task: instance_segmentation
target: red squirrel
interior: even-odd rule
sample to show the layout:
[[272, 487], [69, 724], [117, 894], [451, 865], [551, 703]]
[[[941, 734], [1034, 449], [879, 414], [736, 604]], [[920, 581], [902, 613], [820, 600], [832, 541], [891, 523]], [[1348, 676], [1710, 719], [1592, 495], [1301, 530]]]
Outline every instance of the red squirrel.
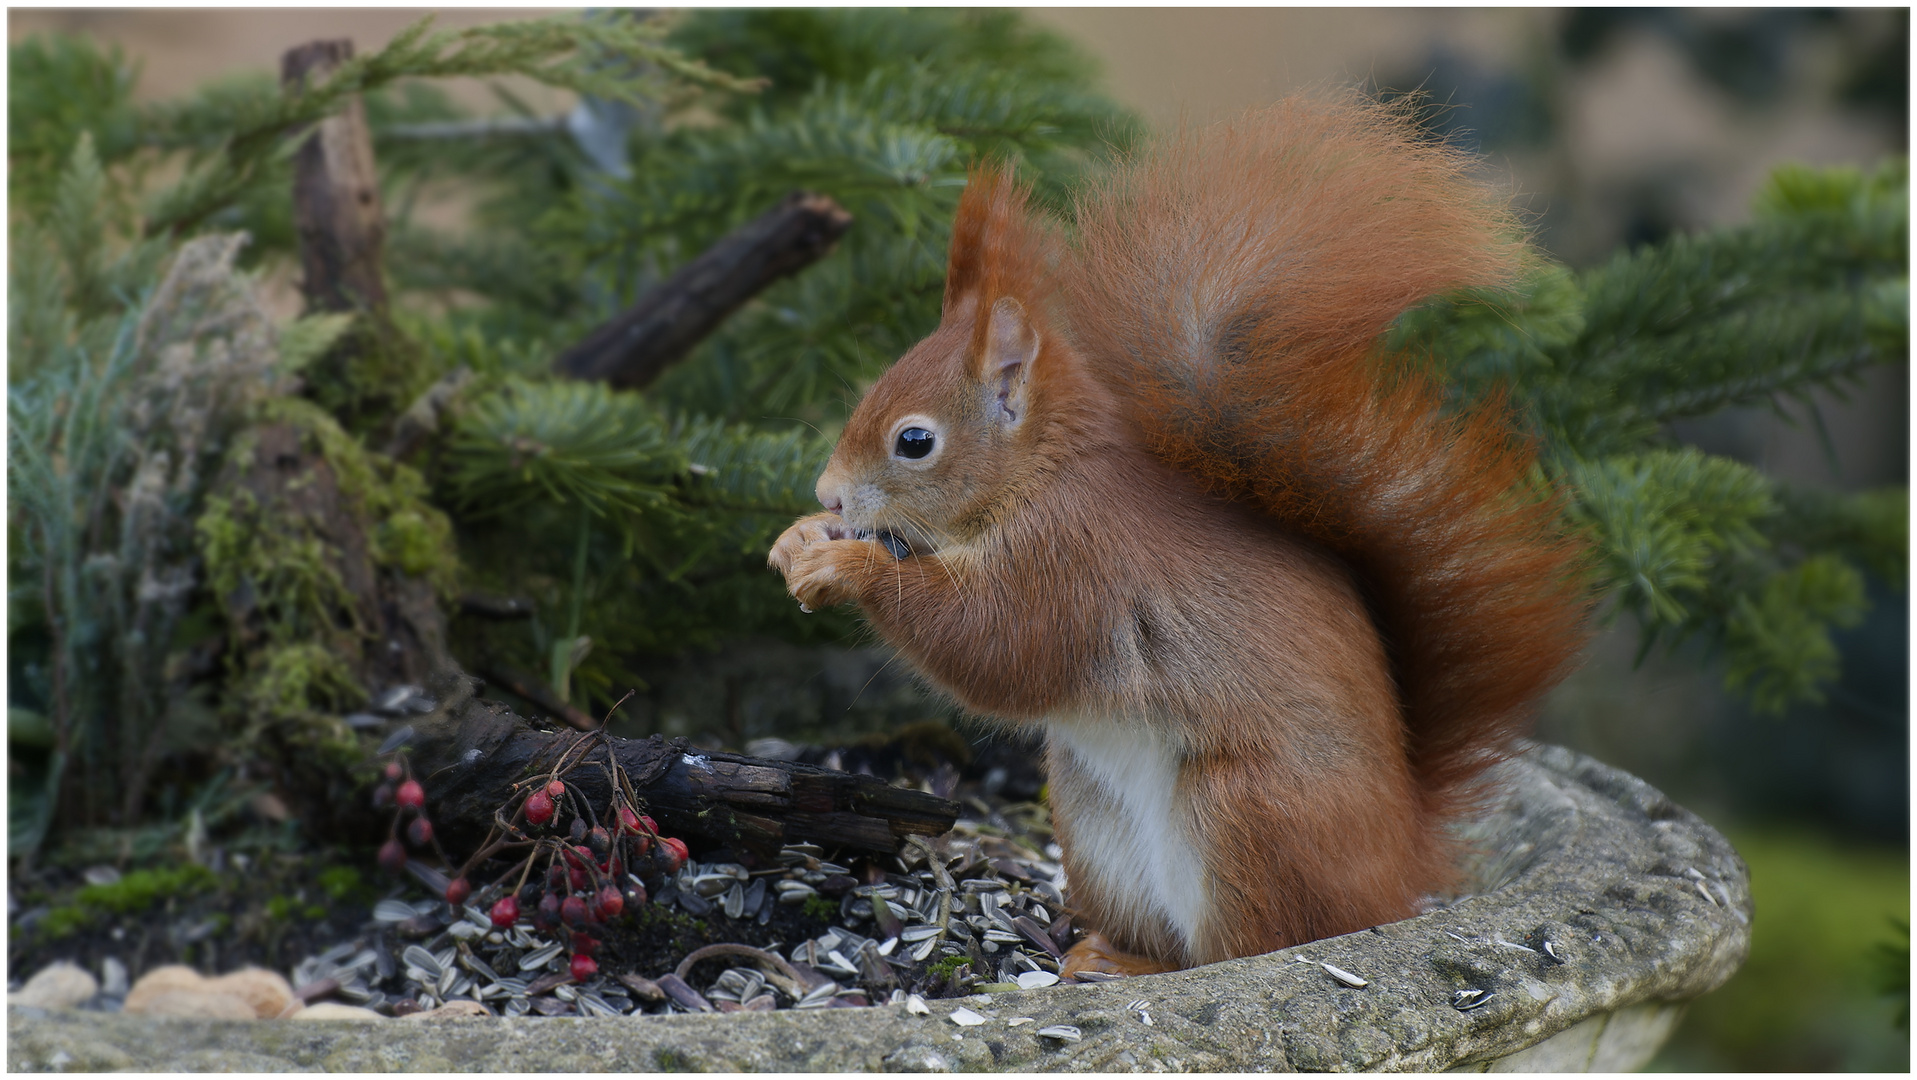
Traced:
[[826, 512], [799, 519], [776, 543], [769, 560], [808, 609], [849, 602], [932, 683], [977, 715], [1044, 731], [1052, 812], [1081, 938], [1063, 970], [1149, 973], [1250, 955], [1404, 918], [1453, 878], [1457, 847], [1447, 827], [1481, 795], [1484, 768], [1509, 753], [1536, 700], [1561, 677], [1584, 640], [1579, 548], [1555, 529], [1558, 506], [1531, 487], [1532, 453], [1497, 402], [1450, 414], [1415, 358], [1381, 356], [1380, 336], [1405, 309], [1445, 290], [1508, 284], [1526, 252], [1508, 209], [1468, 178], [1469, 158], [1423, 135], [1406, 111], [1355, 97], [1297, 99], [1161, 144], [1078, 198], [1069, 235], [1034, 212], [1006, 168], [975, 169], [956, 213], [940, 325], [870, 388], [850, 418], [816, 490]]

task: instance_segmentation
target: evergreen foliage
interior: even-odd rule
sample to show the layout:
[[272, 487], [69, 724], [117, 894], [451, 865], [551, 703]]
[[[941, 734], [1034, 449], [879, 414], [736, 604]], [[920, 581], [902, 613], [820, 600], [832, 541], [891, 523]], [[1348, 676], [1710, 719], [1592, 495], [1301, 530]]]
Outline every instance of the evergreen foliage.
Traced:
[[1817, 687], [1838, 672], [1830, 628], [1854, 625], [1865, 611], [1864, 569], [1901, 589], [1907, 573], [1907, 492], [1899, 489], [1850, 494], [1790, 487], [1751, 466], [1677, 444], [1670, 424], [1730, 407], [1811, 403], [1815, 389], [1842, 389], [1871, 365], [1908, 361], [1907, 167], [1897, 160], [1870, 172], [1785, 167], [1759, 194], [1752, 223], [1629, 251], [1582, 275], [1542, 266], [1519, 295], [1481, 295], [1427, 307], [1400, 321], [1395, 344], [1439, 359], [1461, 399], [1506, 393], [1541, 442], [1546, 476], [1568, 495], [1567, 515], [1594, 541], [1598, 587], [1643, 626], [1643, 647], [1697, 637], [1723, 653], [1726, 685], [1768, 711], [1820, 697]]
[[[258, 655], [230, 657], [220, 706], [228, 734], [268, 717], [322, 721], [367, 693], [300, 644], [326, 637], [327, 580], [305, 537], [264, 528], [242, 501], [208, 486], [248, 423], [296, 414], [334, 462], [367, 478], [382, 564], [460, 591], [531, 600], [526, 622], [454, 617], [452, 648], [469, 669], [532, 672], [561, 699], [594, 712], [636, 682], [634, 662], [735, 639], [850, 640], [858, 628], [843, 612], [801, 617], [763, 561], [776, 531], [813, 506], [812, 484], [861, 387], [936, 323], [950, 218], [971, 162], [1008, 157], [1052, 208], [1130, 139], [1134, 121], [1091, 89], [1084, 59], [1009, 11], [721, 10], [655, 20], [566, 16], [444, 34], [421, 24], [306, 91], [286, 93], [269, 74], [222, 81], [177, 102], [136, 105], [125, 59], [79, 38], [34, 38], [12, 46], [9, 514], [10, 735], [47, 744], [39, 782], [15, 782], [14, 851], [34, 846], [72, 775], [130, 792], [108, 818], [137, 823], [145, 779], [167, 753], [205, 754], [212, 737], [181, 735], [196, 685], [185, 660], [223, 634], [221, 596], [249, 588], [285, 615]], [[1437, 358], [1459, 398], [1506, 393], [1545, 449], [1540, 479], [1565, 491], [1568, 520], [1594, 538], [1598, 585], [1656, 641], [1700, 635], [1723, 650], [1727, 682], [1766, 706], [1809, 696], [1836, 670], [1827, 630], [1862, 611], [1864, 569], [1900, 585], [1905, 574], [1903, 490], [1852, 495], [1783, 486], [1752, 467], [1682, 446], [1669, 424], [1721, 408], [1786, 400], [1905, 356], [1907, 211], [1900, 165], [1872, 173], [1782, 171], [1750, 225], [1633, 251], [1585, 274], [1543, 264], [1519, 291], [1433, 303], [1402, 320], [1395, 343]], [[359, 398], [385, 404], [344, 426], [324, 414], [310, 364], [350, 330], [339, 315], [275, 326], [261, 313], [247, 268], [282, 264], [294, 251], [288, 161], [305, 128], [356, 93], [365, 98], [389, 221], [386, 268], [394, 300], [386, 347], [406, 362]], [[835, 198], [856, 220], [833, 256], [769, 289], [643, 394], [559, 380], [547, 373], [552, 357], [685, 261], [798, 186]], [[472, 118], [423, 78], [510, 73], [583, 94], [570, 117], [543, 117], [501, 88], [502, 115]], [[381, 453], [394, 420], [426, 387], [469, 371], [424, 448], [403, 464]], [[475, 207], [459, 230], [428, 228], [416, 209], [449, 184]]]

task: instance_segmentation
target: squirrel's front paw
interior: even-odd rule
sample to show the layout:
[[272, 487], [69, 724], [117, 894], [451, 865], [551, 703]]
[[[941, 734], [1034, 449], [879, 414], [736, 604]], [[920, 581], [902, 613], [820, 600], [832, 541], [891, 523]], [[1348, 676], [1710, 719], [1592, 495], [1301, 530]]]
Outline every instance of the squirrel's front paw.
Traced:
[[871, 556], [873, 544], [856, 540], [827, 540], [809, 544], [794, 556], [786, 573], [788, 591], [808, 610], [818, 610], [825, 607], [855, 601], [858, 597], [850, 572]]
[[797, 555], [811, 544], [846, 538], [842, 518], [836, 514], [821, 512], [801, 518], [788, 527], [775, 543], [769, 554], [768, 565], [785, 575], [790, 583], [792, 575], [792, 564]]
[[821, 513], [801, 519], [788, 528], [775, 544], [769, 556], [769, 564], [785, 576], [789, 591], [808, 611], [855, 600], [856, 595], [847, 573], [857, 560], [869, 557], [871, 544], [848, 537], [842, 520], [837, 514]]

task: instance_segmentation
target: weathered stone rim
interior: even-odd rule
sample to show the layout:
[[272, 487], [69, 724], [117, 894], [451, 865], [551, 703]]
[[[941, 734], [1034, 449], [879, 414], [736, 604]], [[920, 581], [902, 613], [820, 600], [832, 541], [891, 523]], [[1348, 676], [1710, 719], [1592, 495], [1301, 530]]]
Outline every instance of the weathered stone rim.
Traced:
[[[934, 1002], [931, 1016], [909, 1016], [901, 1006], [744, 1015], [376, 1024], [182, 1021], [107, 1014], [9, 1011], [9, 1067], [42, 1070], [60, 1053], [67, 1068], [569, 1071], [680, 1069], [829, 1071], [870, 1070], [1364, 1069], [1434, 1071], [1500, 1059], [1584, 1022], [1643, 1003], [1687, 1000], [1722, 984], [1744, 958], [1751, 910], [1747, 869], [1721, 835], [1642, 781], [1559, 747], [1539, 747], [1503, 767], [1507, 782], [1497, 805], [1472, 830], [1478, 854], [1470, 869], [1481, 893], [1431, 914], [1270, 954], [1158, 976]], [[1084, 1034], [1076, 1043], [1037, 1037], [1037, 1028], [1073, 1024]], [[962, 1029], [947, 1019], [960, 1006], [993, 1016], [986, 1024]], [[1327, 962], [1368, 979], [1364, 989], [1343, 986], [1318, 965]], [[1481, 1006], [1460, 1012], [1454, 994], [1482, 989]]]

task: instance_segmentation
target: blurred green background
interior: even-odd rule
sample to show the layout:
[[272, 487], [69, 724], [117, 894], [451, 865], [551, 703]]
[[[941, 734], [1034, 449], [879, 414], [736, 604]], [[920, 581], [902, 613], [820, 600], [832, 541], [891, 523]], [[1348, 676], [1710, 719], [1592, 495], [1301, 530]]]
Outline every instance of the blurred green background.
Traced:
[[[1421, 91], [1449, 107], [1439, 123], [1487, 156], [1487, 171], [1531, 213], [1540, 245], [1576, 269], [1598, 264], [1619, 246], [1743, 220], [1761, 180], [1783, 162], [1869, 166], [1908, 149], [1908, 12], [1904, 10], [1202, 10], [1076, 8], [1030, 12], [1103, 62], [1103, 88], [1154, 126], [1209, 119], [1301, 87], [1360, 82], [1387, 93]], [[1822, 703], [1764, 716], [1725, 694], [1702, 656], [1653, 654], [1638, 663], [1635, 627], [1625, 624], [1596, 641], [1585, 665], [1550, 701], [1539, 734], [1644, 776], [1718, 826], [1751, 864], [1757, 913], [1751, 958], [1729, 985], [1695, 1004], [1654, 1070], [1908, 1070], [1909, 833], [1907, 696], [1908, 608], [1905, 594], [1873, 581], [1869, 619], [1839, 635], [1844, 675]], [[879, 652], [755, 645], [681, 659], [644, 673], [655, 689], [634, 707], [633, 726], [734, 745], [775, 732], [789, 737], [925, 714], [925, 702]], [[10, 11], [10, 41], [40, 30], [80, 31], [119, 44], [143, 64], [142, 99], [174, 96], [230, 70], [272, 68], [287, 42], [347, 35], [369, 50], [415, 19], [419, 11]], [[1774, 410], [1735, 410], [1682, 426], [1682, 440], [1802, 483], [1853, 491], [1908, 482], [1908, 373], [1899, 366], [1874, 369], [1860, 390]], [[524, 15], [523, 11], [446, 11], [440, 25], [454, 27]], [[530, 89], [529, 108], [560, 105]]]

